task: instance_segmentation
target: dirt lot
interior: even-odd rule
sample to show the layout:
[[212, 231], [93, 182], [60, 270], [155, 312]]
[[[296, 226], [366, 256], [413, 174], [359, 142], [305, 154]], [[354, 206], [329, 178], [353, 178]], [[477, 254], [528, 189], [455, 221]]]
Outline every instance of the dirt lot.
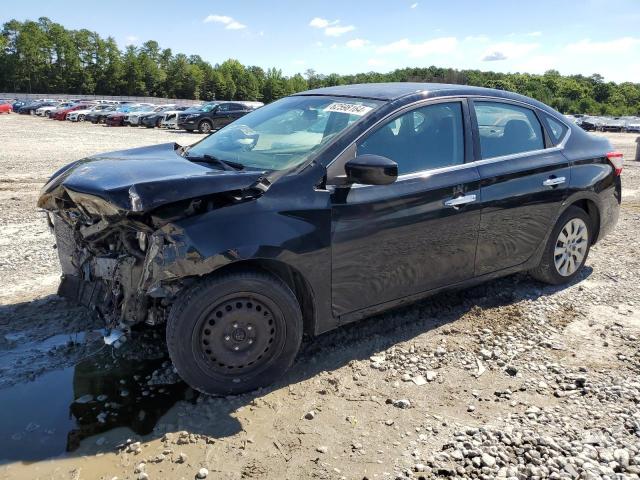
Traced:
[[[186, 133], [65, 123], [11, 114], [0, 119], [0, 479], [194, 479], [203, 467], [211, 478], [367, 479], [381, 478], [640, 478], [640, 296], [637, 283], [640, 267], [640, 164], [627, 160], [624, 175], [624, 200], [618, 229], [594, 248], [580, 280], [564, 288], [545, 287], [520, 274], [461, 292], [440, 295], [415, 306], [340, 329], [305, 344], [291, 372], [273, 388], [236, 397], [210, 398], [196, 394], [177, 379], [162, 347], [162, 331], [139, 334], [118, 349], [104, 345], [100, 324], [88, 311], [68, 304], [54, 295], [59, 273], [52, 237], [34, 206], [38, 191], [49, 174], [70, 161], [94, 153], [170, 141], [187, 144], [201, 137]], [[634, 157], [637, 135], [607, 134], [616, 149], [622, 150], [628, 160]]]

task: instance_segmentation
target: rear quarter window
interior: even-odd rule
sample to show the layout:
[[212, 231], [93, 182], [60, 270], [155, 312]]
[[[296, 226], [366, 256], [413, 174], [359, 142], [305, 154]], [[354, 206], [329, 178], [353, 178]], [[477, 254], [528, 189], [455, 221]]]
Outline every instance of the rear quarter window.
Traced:
[[549, 135], [555, 145], [559, 144], [565, 136], [569, 128], [563, 123], [551, 116], [544, 113], [543, 119]]

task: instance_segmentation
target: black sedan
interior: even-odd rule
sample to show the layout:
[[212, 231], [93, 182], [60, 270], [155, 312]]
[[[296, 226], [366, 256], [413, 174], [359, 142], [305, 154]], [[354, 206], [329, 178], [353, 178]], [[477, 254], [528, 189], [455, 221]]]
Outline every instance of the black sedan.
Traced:
[[304, 333], [312, 336], [450, 288], [459, 288], [525, 270], [538, 280], [556, 285], [579, 279], [591, 247], [615, 227], [620, 209], [622, 158], [605, 139], [589, 135], [543, 103], [510, 92], [457, 85], [394, 83], [339, 86], [298, 93], [261, 108], [189, 147], [167, 144], [104, 154], [73, 163], [54, 174], [43, 189], [38, 205], [51, 212], [63, 273], [59, 293], [95, 309], [109, 325], [165, 324], [168, 348], [177, 372], [194, 388], [211, 394], [231, 394], [270, 384], [293, 363]]
[[49, 106], [55, 106], [59, 102], [51, 101], [36, 101], [24, 105], [17, 110], [19, 114], [24, 114], [35, 115], [35, 111], [39, 108]]
[[264, 105], [260, 102], [218, 102], [216, 101], [207, 103], [195, 109], [182, 113], [178, 115], [177, 124], [178, 128], [193, 132], [198, 132], [207, 134], [223, 127], [240, 118], [250, 112]]

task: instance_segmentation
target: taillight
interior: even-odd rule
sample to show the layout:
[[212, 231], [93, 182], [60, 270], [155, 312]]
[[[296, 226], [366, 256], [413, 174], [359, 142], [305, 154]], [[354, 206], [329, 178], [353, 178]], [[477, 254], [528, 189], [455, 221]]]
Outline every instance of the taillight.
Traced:
[[624, 162], [623, 154], [619, 152], [610, 152], [605, 155], [613, 167], [615, 172], [615, 176], [619, 176], [623, 170]]

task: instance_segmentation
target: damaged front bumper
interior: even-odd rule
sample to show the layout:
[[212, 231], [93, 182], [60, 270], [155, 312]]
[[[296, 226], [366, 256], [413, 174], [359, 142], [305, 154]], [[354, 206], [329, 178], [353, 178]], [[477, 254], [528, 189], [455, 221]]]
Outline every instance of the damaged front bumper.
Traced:
[[[139, 231], [133, 236], [115, 232], [141, 226], [138, 224], [128, 224], [127, 220], [104, 227], [87, 228], [71, 224], [62, 215], [50, 214], [51, 222], [54, 232], [62, 273], [58, 294], [95, 311], [112, 327], [125, 327], [140, 323], [152, 325], [163, 323], [166, 319], [169, 308], [179, 291], [199, 276], [206, 275], [218, 266], [219, 258], [206, 259], [188, 243], [181, 228], [170, 222], [156, 230], [147, 232]], [[106, 230], [112, 232], [103, 240], [98, 235]], [[100, 252], [96, 246], [100, 242]], [[222, 261], [232, 260], [223, 257]]]

